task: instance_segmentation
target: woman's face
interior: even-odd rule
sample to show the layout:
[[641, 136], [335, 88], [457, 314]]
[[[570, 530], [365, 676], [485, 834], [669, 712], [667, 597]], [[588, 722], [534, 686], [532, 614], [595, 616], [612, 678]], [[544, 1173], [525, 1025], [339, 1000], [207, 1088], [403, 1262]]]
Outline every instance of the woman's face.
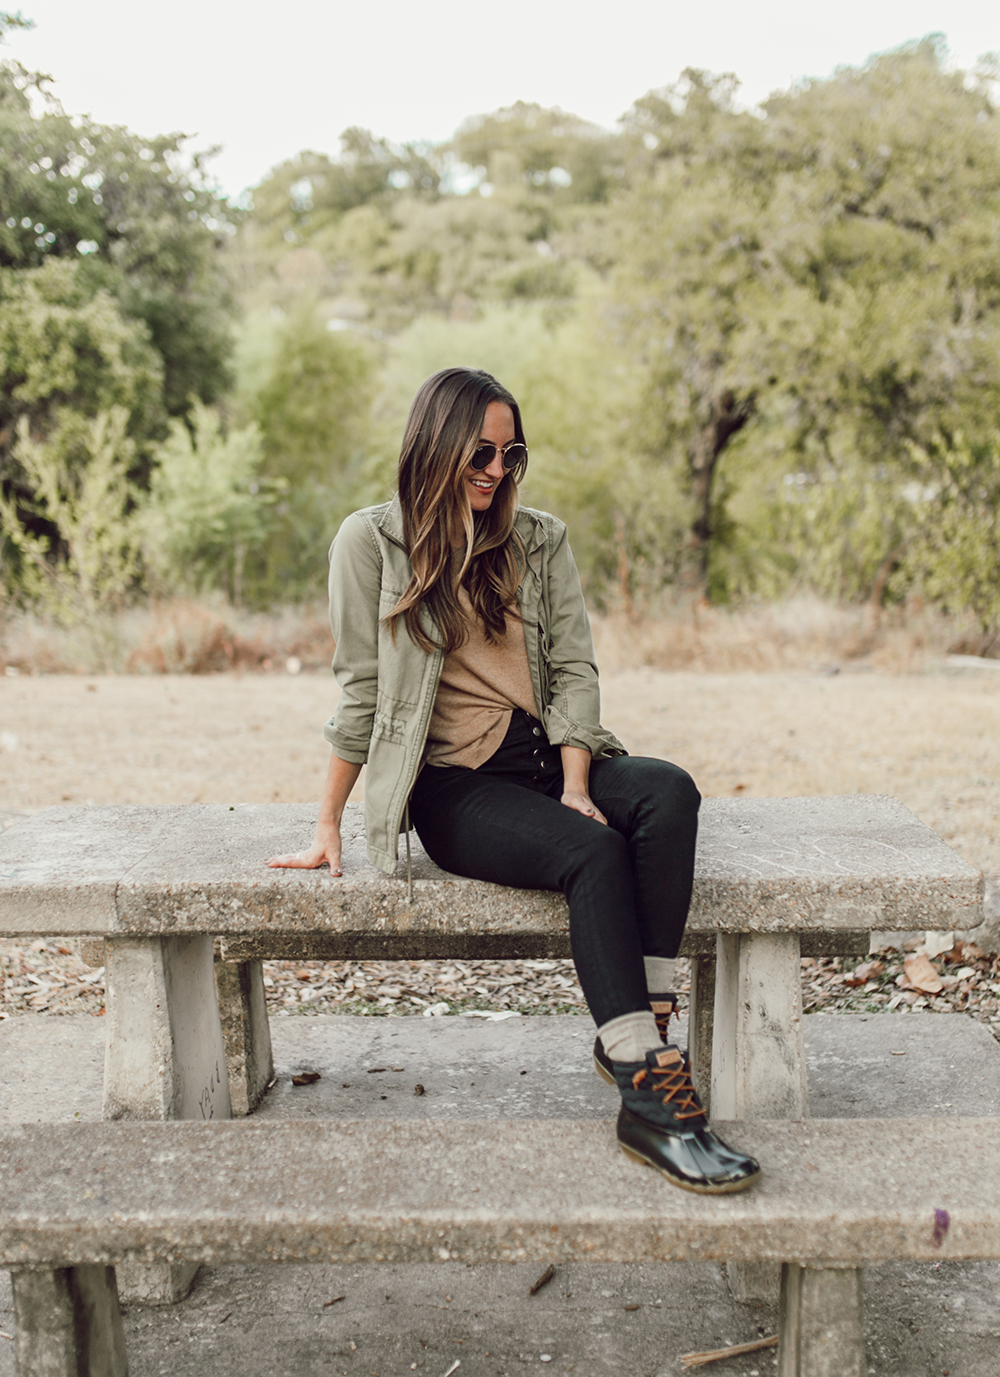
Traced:
[[467, 486], [471, 508], [475, 513], [489, 510], [496, 489], [507, 476], [502, 463], [501, 450], [515, 439], [514, 413], [506, 403], [494, 401], [488, 404], [480, 433], [480, 441], [493, 443], [498, 448], [491, 463], [484, 470], [476, 471], [469, 463], [464, 474], [464, 481]]

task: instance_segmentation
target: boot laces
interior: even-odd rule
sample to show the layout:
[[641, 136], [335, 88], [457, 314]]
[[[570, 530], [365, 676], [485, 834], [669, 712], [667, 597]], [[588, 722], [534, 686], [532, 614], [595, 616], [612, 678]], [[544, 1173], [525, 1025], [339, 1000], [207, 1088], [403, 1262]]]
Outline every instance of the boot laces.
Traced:
[[671, 1018], [679, 1016], [676, 998], [672, 997], [668, 1000], [656, 1000], [651, 1007], [662, 1042], [669, 1042], [669, 1026]]
[[688, 1069], [681, 1059], [669, 1066], [659, 1068], [651, 1074], [648, 1068], [641, 1068], [633, 1077], [633, 1088], [638, 1089], [648, 1078], [651, 1082], [650, 1088], [655, 1095], [663, 1094], [663, 1103], [667, 1104], [673, 1101], [675, 1117], [680, 1120], [704, 1116], [705, 1112], [699, 1100]]

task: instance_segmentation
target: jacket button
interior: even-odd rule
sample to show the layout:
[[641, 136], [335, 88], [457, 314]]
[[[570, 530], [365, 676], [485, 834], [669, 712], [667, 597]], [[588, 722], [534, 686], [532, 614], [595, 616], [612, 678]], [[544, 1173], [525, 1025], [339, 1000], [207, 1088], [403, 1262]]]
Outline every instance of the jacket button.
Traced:
[[539, 763], [539, 770], [544, 771], [547, 767], [547, 763], [543, 758]]
[[532, 733], [535, 737], [539, 737], [541, 734], [541, 730], [537, 727], [532, 728]]

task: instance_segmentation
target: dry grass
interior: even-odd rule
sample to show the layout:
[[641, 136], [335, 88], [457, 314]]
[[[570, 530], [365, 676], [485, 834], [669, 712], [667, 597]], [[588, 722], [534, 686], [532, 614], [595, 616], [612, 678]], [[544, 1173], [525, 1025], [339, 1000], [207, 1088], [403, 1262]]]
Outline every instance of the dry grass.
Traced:
[[919, 606], [878, 613], [867, 607], [838, 606], [807, 595], [781, 603], [752, 605], [734, 609], [716, 608], [695, 600], [673, 603], [656, 612], [620, 612], [594, 618], [595, 642], [599, 661], [605, 673], [642, 666], [670, 670], [694, 670], [711, 673], [758, 672], [846, 667], [875, 669], [883, 673], [918, 673], [951, 651], [979, 653], [981, 639], [968, 623]]
[[[781, 603], [723, 610], [692, 600], [674, 602], [651, 612], [620, 611], [594, 618], [598, 658], [605, 673], [640, 666], [713, 672], [800, 670], [836, 666], [874, 669], [886, 673], [917, 673], [952, 650], [975, 654], [994, 649], [967, 623], [917, 606], [874, 615], [869, 608], [836, 606], [808, 596]], [[308, 669], [328, 666], [333, 648], [324, 607], [319, 605], [264, 614], [235, 609], [219, 601], [201, 602], [177, 599], [102, 617], [86, 625], [64, 628], [29, 614], [9, 613], [0, 619], [0, 670], [9, 666], [24, 674], [99, 673], [191, 674], [282, 669], [292, 658]]]
[[328, 667], [333, 648], [325, 610], [322, 606], [283, 610], [268, 614], [243, 611], [219, 602], [200, 602], [180, 599], [134, 608], [73, 627], [61, 627], [32, 614], [12, 614], [0, 621], [0, 669], [10, 668], [24, 674], [208, 674], [234, 670], [268, 672], [296, 660], [301, 668]]

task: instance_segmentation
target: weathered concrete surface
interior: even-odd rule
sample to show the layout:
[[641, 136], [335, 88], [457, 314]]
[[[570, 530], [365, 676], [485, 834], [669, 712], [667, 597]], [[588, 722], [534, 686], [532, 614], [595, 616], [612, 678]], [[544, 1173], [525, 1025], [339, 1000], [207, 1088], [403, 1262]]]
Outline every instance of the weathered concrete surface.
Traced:
[[[804, 1119], [810, 1117], [803, 1033], [799, 943], [797, 933], [718, 934], [712, 1051], [710, 1072], [712, 1116], [725, 1119], [771, 1118]], [[780, 1276], [774, 1264], [755, 1262], [728, 1264], [727, 1273], [735, 1297], [742, 1301], [778, 1302]]]
[[[453, 1263], [242, 1266], [201, 1269], [189, 1298], [168, 1311], [127, 1306], [124, 1322], [132, 1377], [271, 1377], [277, 1373], [405, 1373], [417, 1362], [420, 1376], [440, 1377], [459, 1356], [461, 1373], [511, 1373], [549, 1353], [552, 1371], [573, 1370], [591, 1377], [675, 1377], [680, 1353], [744, 1342], [777, 1330], [777, 1309], [733, 1302], [721, 1267], [715, 1263], [569, 1264], [558, 1266], [555, 1281], [532, 1298], [526, 1292], [542, 1268], [537, 1263], [467, 1265]], [[590, 1068], [591, 1025], [582, 1017], [515, 1018], [498, 1025], [477, 1019], [368, 1018], [287, 1016], [272, 1021], [278, 1083], [265, 1099], [257, 1117], [477, 1117], [610, 1116], [615, 1097]], [[1000, 1047], [983, 1026], [963, 1015], [808, 1015], [804, 1021], [813, 1115], [1000, 1114]], [[939, 1377], [943, 1368], [963, 1377], [995, 1377], [1000, 1365], [996, 1311], [1000, 1266], [993, 1262], [890, 1263], [866, 1270], [868, 1365], [882, 1377]], [[23, 1015], [0, 1024], [0, 1122], [100, 1119], [104, 1019]], [[773, 1354], [759, 1353], [724, 1364], [727, 1377], [774, 1371]], [[0, 1331], [15, 1333], [8, 1274], [0, 1270]], [[14, 1344], [0, 1338], [0, 1377], [14, 1377]], [[323, 1078], [310, 1087], [292, 1088], [289, 1074], [311, 1067]], [[400, 1065], [407, 1074], [368, 1074], [368, 1067]], [[414, 1098], [411, 1079], [426, 1083], [427, 1095]]]
[[[974, 941], [986, 955], [1000, 955], [1000, 877], [986, 875], [985, 880], [982, 921], [970, 930], [954, 929], [955, 938], [965, 941]], [[901, 951], [909, 940], [922, 940], [924, 933], [917, 931], [901, 931], [887, 932], [875, 931], [870, 934], [870, 951], [876, 951], [889, 946]]]
[[[272, 1020], [276, 1083], [255, 1114], [258, 1119], [543, 1118], [606, 1118], [614, 1112], [617, 1094], [592, 1071], [592, 1021], [581, 1016], [516, 1017], [497, 1024], [474, 1018], [290, 1016]], [[964, 1015], [921, 1013], [870, 1015], [813, 1014], [803, 1018], [812, 1117], [903, 1118], [918, 1112], [939, 1118], [1000, 1115], [1000, 1046], [983, 1025]], [[101, 1119], [105, 1021], [85, 1014], [62, 1017], [21, 1016], [0, 1023], [0, 1124], [43, 1123]], [[304, 1070], [318, 1071], [322, 1078], [310, 1086], [292, 1087], [291, 1075]], [[688, 1039], [684, 1021], [671, 1027], [682, 1046]], [[425, 1095], [414, 1095], [415, 1084], [424, 1084]]]
[[92, 1120], [101, 1119], [105, 1052], [104, 1019], [85, 1014], [56, 1017], [22, 1015], [0, 1022], [0, 1123], [46, 1123], [77, 1119]]
[[[198, 805], [177, 809], [62, 808], [46, 809], [0, 835], [0, 935], [220, 933], [229, 960], [260, 957], [260, 946], [241, 947], [238, 940], [266, 932], [271, 955], [305, 934], [326, 934], [324, 954], [406, 957], [553, 953], [566, 951], [565, 906], [560, 896], [544, 891], [516, 891], [450, 876], [435, 868], [417, 844], [414, 857], [415, 901], [409, 905], [404, 883], [375, 871], [364, 858], [361, 806], [350, 807], [345, 818], [345, 878], [333, 882], [327, 872], [275, 872], [263, 866], [268, 855], [306, 846], [315, 821], [315, 805]], [[706, 800], [703, 808], [690, 932], [743, 931], [970, 928], [980, 918], [983, 878], [899, 803], [888, 798], [853, 796], [843, 798]], [[99, 881], [66, 884], [66, 853], [83, 876], [87, 857], [100, 858]]]
[[[103, 1104], [104, 1119], [228, 1119], [231, 1115], [228, 1073], [216, 998], [212, 937], [206, 935], [134, 939], [117, 937], [105, 941], [106, 983], [106, 1047]], [[169, 1305], [187, 1293], [197, 1268], [189, 1264], [174, 1265], [157, 1259], [148, 1265], [129, 1260], [118, 1269], [118, 1284], [124, 1299]]]
[[[679, 1354], [749, 1341], [777, 1331], [777, 1308], [746, 1307], [731, 1301], [721, 1269], [713, 1263], [559, 1265], [553, 1282], [532, 1297], [527, 1290], [542, 1269], [536, 1263], [466, 1266], [459, 1263], [430, 1264], [241, 1266], [202, 1270], [189, 1298], [171, 1311], [128, 1306], [124, 1321], [132, 1377], [310, 1377], [314, 1374], [402, 1377], [440, 1377], [460, 1358], [456, 1377], [496, 1377], [529, 1371], [588, 1377], [679, 1377]], [[945, 1368], [955, 1377], [996, 1377], [1000, 1363], [996, 1299], [1000, 1273], [997, 1263], [888, 1264], [865, 1272], [868, 1364], [880, 1377], [940, 1377]], [[775, 1371], [773, 1350], [702, 1369], [707, 1377], [766, 1377]], [[0, 1272], [0, 1330], [14, 1331], [7, 1274]], [[0, 1339], [0, 1377], [13, 1377], [13, 1344]]]
[[893, 1015], [842, 1015], [823, 1013], [807, 1015], [803, 1022], [812, 1117], [902, 1117], [919, 1112], [937, 1119], [960, 1115], [983, 1116], [1000, 1115], [1000, 1045], [982, 1024], [962, 1014], [934, 1014], [919, 1012], [897, 1018]]
[[237, 962], [217, 961], [215, 965], [215, 982], [225, 1053], [232, 1114], [243, 1118], [258, 1106], [273, 1075], [272, 1048], [261, 961]]
[[864, 1279], [861, 1271], [854, 1269], [813, 1269], [785, 1263], [781, 1272], [778, 1366], [778, 1377], [863, 1377], [867, 1370], [864, 1325]]
[[180, 806], [59, 806], [33, 813], [0, 832], [0, 936], [45, 935], [101, 934], [115, 929], [117, 918], [116, 892], [123, 876], [161, 842], [167, 832], [186, 823], [190, 810]]
[[86, 1265], [63, 1269], [36, 1271], [29, 1270], [13, 1272], [13, 1298], [16, 1326], [17, 1370], [26, 1377], [128, 1377], [125, 1342], [114, 1267]]
[[1000, 1136], [994, 1119], [963, 1120], [961, 1134], [946, 1133], [933, 1120], [832, 1120], [717, 1123], [721, 1136], [765, 1163], [764, 1180], [752, 1190], [728, 1197], [693, 1196], [636, 1169], [617, 1151], [611, 1119], [603, 1121], [352, 1121], [80, 1124], [6, 1129], [0, 1137], [0, 1265], [167, 1260], [194, 1263], [277, 1261], [636, 1261], [795, 1261], [801, 1265], [858, 1266], [885, 1260], [1000, 1259]]
[[216, 996], [211, 938], [206, 935], [149, 939], [116, 938], [106, 942], [106, 1050], [103, 1115], [107, 1119], [218, 1119], [231, 1117], [228, 1078]]
[[803, 1118], [809, 1115], [802, 1023], [802, 1009], [799, 948], [795, 934], [720, 934], [718, 948], [714, 1014], [711, 1095], [714, 1116], [725, 1118]]
[[[517, 918], [518, 926], [506, 932], [478, 934], [474, 931], [438, 932], [413, 931], [395, 935], [317, 931], [272, 934], [268, 930], [217, 939], [218, 955], [230, 961], [273, 960], [416, 959], [534, 959], [572, 956], [565, 912], [559, 928], [543, 933], [527, 929]], [[867, 929], [817, 930], [800, 932], [802, 956], [867, 956], [871, 949], [871, 936]], [[678, 954], [687, 957], [715, 957], [716, 931], [687, 928]], [[561, 897], [537, 891], [540, 899], [561, 905]]]
[[[453, 1377], [508, 1377], [527, 1371], [597, 1377], [679, 1377], [678, 1354], [758, 1337], [758, 1324], [775, 1332], [776, 1313], [750, 1310], [732, 1303], [719, 1267], [712, 1264], [570, 1264], [558, 1267], [554, 1281], [532, 1297], [527, 1291], [542, 1269], [536, 1264], [494, 1264], [471, 1268], [458, 1263], [388, 1265], [292, 1265], [203, 1269], [189, 1298], [170, 1312], [128, 1306], [124, 1321], [132, 1377], [340, 1377], [344, 1372], [362, 1377], [442, 1377], [458, 1358], [462, 1364]], [[746, 1377], [751, 1370], [774, 1372], [770, 1353], [755, 1355], [755, 1362], [723, 1364], [719, 1377]], [[0, 1271], [0, 1329], [14, 1332], [5, 1274]], [[13, 1344], [0, 1340], [0, 1377], [13, 1377]], [[995, 1377], [995, 1373], [954, 1363], [962, 1377]], [[907, 1353], [919, 1351], [902, 1314], [892, 1327], [911, 1339]], [[951, 1300], [957, 1288], [953, 1285], [936, 1300]], [[923, 1377], [924, 1370], [910, 1367], [904, 1377]], [[962, 1269], [991, 1264], [944, 1264]], [[339, 1295], [345, 1299], [329, 1307], [324, 1303]]]

